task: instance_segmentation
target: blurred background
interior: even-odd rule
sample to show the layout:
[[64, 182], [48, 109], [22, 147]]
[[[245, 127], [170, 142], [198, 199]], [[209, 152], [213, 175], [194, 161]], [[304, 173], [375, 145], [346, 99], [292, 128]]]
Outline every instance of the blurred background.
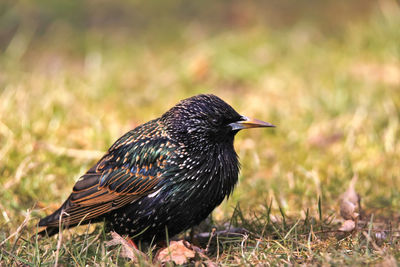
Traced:
[[10, 1], [2, 0], [0, 7], [0, 237], [6, 237], [23, 220], [26, 209], [34, 207], [36, 217], [50, 213], [67, 197], [76, 179], [87, 170], [120, 135], [138, 125], [159, 116], [181, 99], [200, 93], [213, 93], [227, 101], [239, 112], [277, 125], [277, 129], [240, 132], [235, 143], [242, 165], [240, 183], [233, 196], [215, 212], [215, 218], [222, 220], [230, 217], [238, 202], [246, 215], [265, 210], [271, 199], [274, 211], [280, 206], [288, 215], [303, 216], [307, 209], [316, 213], [319, 196], [327, 214], [336, 213], [338, 197], [355, 174], [360, 175], [356, 187], [366, 209], [393, 216], [400, 209], [400, 174], [399, 169], [400, 141], [400, 13], [399, 2], [392, 0], [366, 1], [271, 0], [263, 1], [121, 1], [88, 1], [66, 0]]

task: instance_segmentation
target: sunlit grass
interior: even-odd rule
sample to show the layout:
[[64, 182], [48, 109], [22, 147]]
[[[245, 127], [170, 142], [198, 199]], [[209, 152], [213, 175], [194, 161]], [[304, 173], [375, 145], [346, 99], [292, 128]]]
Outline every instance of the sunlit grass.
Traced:
[[[298, 263], [361, 264], [398, 259], [398, 222], [400, 206], [400, 141], [400, 60], [400, 20], [385, 13], [372, 16], [368, 21], [348, 26], [341, 34], [333, 36], [306, 25], [280, 31], [258, 26], [250, 29], [224, 32], [217, 35], [193, 36], [190, 28], [180, 36], [179, 44], [147, 47], [132, 38], [126, 43], [96, 42], [96, 36], [87, 36], [84, 51], [71, 56], [68, 50], [47, 49], [46, 43], [36, 42], [27, 46], [33, 37], [29, 30], [18, 32], [1, 58], [0, 95], [0, 243], [16, 231], [26, 217], [28, 208], [32, 210], [32, 218], [20, 232], [1, 246], [0, 261], [6, 264], [54, 264], [56, 257], [57, 237], [41, 240], [30, 237], [36, 230], [37, 219], [54, 210], [69, 194], [73, 184], [120, 135], [136, 126], [160, 115], [181, 99], [200, 93], [213, 93], [224, 99], [243, 114], [270, 122], [279, 127], [272, 130], [253, 130], [239, 133], [235, 143], [242, 165], [239, 185], [231, 198], [213, 213], [218, 225], [230, 221], [251, 231], [250, 235], [234, 240], [222, 240], [222, 254], [210, 256], [212, 260], [222, 264], [255, 264], [261, 262], [273, 264]], [[59, 255], [59, 263], [78, 265], [108, 264], [123, 264], [124, 260], [118, 257], [119, 249], [105, 247], [106, 236], [99, 225], [93, 232], [85, 233], [86, 228], [66, 231]], [[355, 190], [360, 194], [367, 222], [374, 213], [374, 221], [382, 223], [390, 236], [382, 241], [374, 240], [368, 226], [350, 236], [334, 232], [339, 226], [338, 199], [355, 173], [360, 176]], [[79, 149], [83, 153], [67, 153], [65, 149]], [[321, 211], [317, 206], [321, 198]]]

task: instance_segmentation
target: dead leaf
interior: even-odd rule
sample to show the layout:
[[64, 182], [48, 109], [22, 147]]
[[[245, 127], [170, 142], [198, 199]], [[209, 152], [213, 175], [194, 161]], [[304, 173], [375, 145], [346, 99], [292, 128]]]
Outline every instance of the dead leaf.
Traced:
[[350, 183], [348, 188], [340, 197], [340, 213], [343, 218], [347, 220], [354, 220], [359, 217], [360, 207], [360, 198], [359, 194], [355, 191], [355, 185], [358, 179], [358, 175], [354, 175]]
[[340, 204], [340, 213], [342, 217], [346, 220], [355, 220], [359, 215], [355, 210], [357, 206], [355, 205], [351, 202], [347, 200], [342, 200]]
[[360, 200], [360, 196], [359, 195], [355, 190], [355, 185], [358, 179], [358, 175], [356, 174], [355, 174], [350, 182], [348, 189], [341, 195], [341, 199], [350, 201], [352, 203], [355, 205], [358, 205]]
[[121, 251], [120, 255], [123, 257], [128, 258], [137, 264], [139, 256], [140, 257], [146, 259], [147, 259], [147, 255], [137, 249], [132, 245], [124, 238], [117, 233], [115, 232], [111, 232], [112, 240], [106, 242], [106, 246], [122, 245], [121, 246]]
[[189, 259], [193, 258], [195, 257], [195, 253], [193, 250], [189, 249], [190, 245], [187, 241], [179, 240], [181, 241], [171, 241], [169, 247], [162, 249], [157, 253], [156, 258], [156, 259], [162, 263], [168, 262], [172, 261], [179, 265], [187, 263]]
[[346, 232], [350, 232], [354, 230], [355, 228], [355, 222], [352, 220], [346, 220], [338, 230], [341, 231]]

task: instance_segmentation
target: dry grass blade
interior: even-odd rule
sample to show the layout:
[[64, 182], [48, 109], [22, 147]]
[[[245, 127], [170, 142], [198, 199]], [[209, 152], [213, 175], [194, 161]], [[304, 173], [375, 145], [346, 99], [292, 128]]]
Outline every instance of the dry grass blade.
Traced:
[[137, 263], [139, 262], [139, 258], [145, 259], [146, 260], [148, 259], [147, 255], [140, 251], [129, 243], [129, 242], [117, 233], [115, 232], [111, 232], [112, 240], [106, 242], [106, 245], [109, 246], [121, 245], [121, 251], [120, 256], [130, 259], [132, 262]]
[[54, 267], [57, 267], [58, 265], [59, 257], [59, 253], [61, 246], [63, 238], [62, 220], [64, 214], [69, 215], [63, 211], [61, 212], [61, 216], [59, 218], [59, 227], [60, 231], [59, 231], [57, 244], [56, 253], [56, 257]]
[[0, 243], [0, 247], [2, 246], [9, 240], [15, 236], [17, 236], [23, 229], [27, 224], [31, 218], [31, 210], [28, 209], [26, 213], [25, 218], [21, 225], [19, 225], [16, 231]]

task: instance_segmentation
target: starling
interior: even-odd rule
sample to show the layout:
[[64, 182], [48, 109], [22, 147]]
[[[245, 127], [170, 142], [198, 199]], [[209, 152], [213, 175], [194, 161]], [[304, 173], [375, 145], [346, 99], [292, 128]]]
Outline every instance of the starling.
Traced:
[[52, 214], [40, 220], [39, 226], [47, 227], [40, 233], [51, 235], [58, 233], [60, 222], [65, 228], [92, 222], [106, 221], [106, 229], [112, 230], [121, 235], [126, 235], [138, 241], [164, 240], [167, 233], [171, 237], [201, 222], [227, 197], [231, 194], [238, 180], [239, 162], [233, 144], [234, 136], [242, 129], [258, 127], [275, 127], [271, 124], [240, 115], [229, 105], [215, 95], [198, 95], [181, 101], [160, 117], [137, 127], [121, 137], [112, 145], [104, 156], [77, 181], [71, 194], [61, 207]]

